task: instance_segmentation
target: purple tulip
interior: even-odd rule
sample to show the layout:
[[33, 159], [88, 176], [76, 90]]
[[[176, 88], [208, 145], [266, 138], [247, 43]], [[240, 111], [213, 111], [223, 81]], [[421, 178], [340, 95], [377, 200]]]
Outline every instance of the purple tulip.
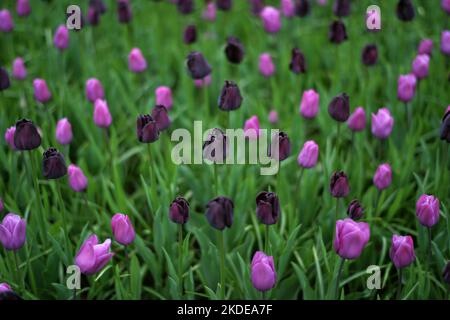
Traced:
[[357, 220], [362, 218], [364, 211], [364, 210], [360, 203], [357, 199], [355, 199], [351, 201], [347, 209], [347, 213], [350, 219], [351, 218], [353, 220]]
[[378, 59], [378, 50], [376, 45], [374, 44], [369, 44], [364, 47], [362, 53], [362, 60], [363, 64], [368, 65], [366, 66], [370, 66], [375, 65]]
[[389, 164], [385, 163], [380, 165], [379, 165], [377, 169], [373, 178], [373, 182], [377, 189], [381, 191], [387, 188], [391, 185], [392, 179], [392, 170]]
[[340, 17], [344, 17], [349, 15], [350, 13], [350, 0], [335, 0], [333, 7], [333, 11], [336, 16]]
[[431, 195], [422, 194], [419, 198], [416, 204], [416, 214], [421, 224], [427, 227], [431, 227], [435, 225], [439, 220], [440, 215], [439, 212], [439, 199]]
[[311, 168], [315, 166], [316, 166], [318, 158], [319, 151], [319, 147], [315, 141], [311, 140], [310, 140], [306, 142], [305, 142], [301, 151], [300, 152], [297, 160], [299, 165], [304, 168]]
[[271, 110], [269, 113], [268, 118], [269, 122], [273, 124], [277, 123], [279, 118], [278, 115], [277, 111], [275, 110]]
[[364, 248], [368, 242], [370, 237], [370, 229], [368, 224], [364, 222], [356, 222], [349, 218], [344, 218], [346, 219], [336, 221], [336, 225], [335, 238], [333, 244], [334, 249], [338, 255], [342, 258], [347, 259], [354, 259], [358, 258], [361, 254]]
[[275, 8], [270, 6], [267, 6], [261, 11], [260, 16], [262, 20], [265, 31], [269, 33], [277, 33], [281, 28], [281, 21], [280, 14], [279, 10]]
[[41, 137], [38, 128], [34, 125], [32, 121], [26, 119], [22, 119], [17, 121], [15, 126], [14, 137], [14, 146], [19, 150], [32, 150], [38, 148], [41, 144]]
[[281, 213], [278, 196], [274, 192], [270, 192], [262, 191], [257, 195], [256, 200], [256, 213], [258, 220], [262, 223], [268, 225], [276, 224], [278, 220]]
[[258, 116], [254, 115], [249, 118], [249, 119], [245, 121], [244, 128], [244, 133], [245, 137], [247, 137], [251, 139], [255, 139], [259, 137], [260, 135], [260, 126]]
[[398, 4], [396, 9], [397, 17], [402, 21], [408, 22], [413, 20], [415, 16], [415, 10], [411, 0], [399, 0]]
[[159, 131], [158, 126], [155, 120], [149, 115], [139, 115], [136, 122], [136, 130], [137, 136], [139, 141], [143, 143], [152, 143], [158, 140], [159, 138]]
[[0, 241], [6, 250], [11, 250], [16, 251], [23, 247], [26, 240], [26, 221], [19, 216], [12, 213], [8, 213], [3, 219], [2, 223], [0, 225]]
[[397, 93], [398, 99], [406, 103], [412, 100], [414, 96], [416, 87], [416, 78], [414, 74], [409, 74], [405, 75], [400, 75], [398, 81], [398, 89]]
[[11, 292], [12, 290], [12, 288], [6, 283], [0, 283], [0, 294], [2, 293]]
[[183, 40], [185, 44], [192, 44], [196, 42], [197, 38], [197, 29], [195, 25], [188, 25], [185, 29], [183, 35]]
[[97, 10], [95, 6], [89, 5], [88, 9], [87, 18], [88, 21], [91, 26], [96, 26], [98, 25], [100, 21], [100, 17], [101, 13]]
[[14, 25], [12, 17], [9, 11], [10, 10], [4, 9], [2, 10], [0, 10], [0, 31], [7, 33], [12, 31], [14, 29]]
[[53, 41], [55, 47], [62, 51], [68, 47], [69, 43], [69, 32], [65, 25], [60, 25], [57, 29], [55, 33]]
[[16, 11], [18, 16], [22, 17], [26, 17], [27, 16], [31, 13], [31, 8], [29, 2], [29, 0], [17, 0], [16, 7]]
[[450, 55], [450, 31], [448, 30], [446, 30], [441, 33], [441, 41], [440, 46], [441, 52], [445, 54], [446, 55]]
[[128, 64], [129, 70], [135, 73], [139, 73], [144, 72], [147, 68], [147, 63], [140, 49], [138, 48], [133, 48], [128, 56]]
[[59, 144], [64, 145], [70, 144], [73, 138], [72, 127], [70, 123], [67, 118], [63, 118], [58, 121], [56, 128], [56, 139]]
[[295, 16], [295, 5], [293, 1], [294, 0], [281, 0], [281, 10], [284, 16], [289, 18]]
[[105, 265], [111, 260], [114, 254], [110, 252], [111, 240], [107, 239], [104, 243], [100, 244], [97, 237], [94, 233], [83, 243], [75, 259], [75, 264], [79, 267], [81, 272], [86, 275], [92, 275], [102, 270]]
[[329, 32], [328, 36], [330, 41], [333, 43], [339, 44], [348, 39], [346, 28], [345, 24], [341, 21], [340, 20], [336, 20], [331, 23], [329, 27]]
[[420, 43], [418, 49], [418, 53], [419, 55], [424, 54], [431, 56], [433, 47], [433, 43], [432, 39], [423, 39]]
[[271, 289], [275, 286], [277, 276], [274, 265], [274, 261], [272, 256], [267, 256], [263, 251], [257, 251], [253, 257], [251, 265], [251, 278], [253, 286], [258, 290], [263, 292], [267, 291]]
[[187, 200], [185, 198], [181, 197], [177, 197], [171, 204], [169, 210], [169, 219], [175, 223], [181, 224], [185, 224], [188, 221], [189, 217], [189, 204]]
[[13, 61], [12, 72], [12, 76], [17, 80], [23, 80], [26, 78], [27, 74], [27, 72], [23, 59], [19, 57], [18, 57]]
[[111, 225], [113, 234], [116, 241], [121, 244], [125, 246], [129, 245], [134, 241], [135, 237], [135, 232], [132, 224], [128, 216], [120, 213], [116, 213], [113, 217], [111, 221]]
[[218, 102], [220, 110], [227, 111], [232, 111], [237, 109], [241, 106], [243, 99], [238, 86], [235, 82], [229, 80], [225, 80], [225, 82], [220, 94]]
[[10, 86], [10, 81], [8, 73], [5, 68], [0, 67], [0, 91], [2, 91], [8, 89]]
[[157, 105], [161, 105], [165, 107], [169, 110], [171, 109], [173, 105], [173, 101], [171, 89], [169, 87], [165, 86], [159, 86], [155, 91], [155, 104]]
[[447, 12], [447, 14], [450, 14], [450, 0], [441, 0], [441, 6], [443, 10]]
[[130, 22], [132, 18], [132, 14], [131, 5], [129, 0], [118, 0], [117, 3], [117, 9], [118, 19], [120, 23], [126, 23]]
[[429, 69], [429, 65], [430, 57], [426, 54], [421, 54], [423, 55], [419, 55], [413, 60], [412, 65], [412, 70], [417, 79], [422, 79], [428, 76]]
[[397, 269], [403, 268], [408, 266], [414, 262], [415, 258], [414, 245], [412, 237], [408, 235], [408, 236], [393, 235], [392, 239], [392, 243], [389, 254], [392, 261]]
[[372, 114], [372, 134], [378, 138], [381, 139], [386, 139], [391, 134], [393, 127], [394, 123], [394, 119], [387, 108], [382, 108], [378, 110], [376, 114]]
[[331, 101], [328, 106], [328, 112], [331, 117], [335, 120], [339, 122], [345, 122], [348, 120], [350, 113], [350, 105], [349, 96], [345, 93], [343, 93], [339, 95], [334, 97]]
[[215, 21], [216, 17], [216, 6], [214, 2], [208, 2], [202, 14], [203, 19], [209, 21]]
[[43, 79], [39, 79], [39, 78], [33, 80], [34, 94], [34, 99], [41, 103], [45, 103], [51, 100], [52, 96], [50, 91], [45, 80]]
[[91, 78], [86, 81], [85, 90], [86, 96], [88, 100], [92, 103], [93, 103], [98, 99], [104, 99], [104, 91], [103, 87], [101, 83], [98, 79], [94, 78]]
[[350, 190], [348, 179], [346, 175], [343, 171], [336, 171], [338, 172], [334, 172], [330, 180], [330, 191], [333, 197], [338, 198], [345, 197], [349, 194]]
[[6, 130], [6, 131], [4, 136], [5, 140], [12, 150], [17, 150], [17, 149], [14, 143], [14, 137], [16, 129], [16, 127], [14, 126], [11, 127]]
[[366, 125], [366, 117], [365, 110], [361, 107], [357, 107], [353, 113], [352, 113], [347, 121], [347, 124], [350, 129], [355, 132], [364, 130]]
[[70, 164], [68, 168], [68, 178], [70, 187], [76, 192], [81, 192], [85, 191], [88, 185], [88, 181], [81, 168], [73, 164]]
[[58, 151], [57, 149], [53, 148], [49, 148], [43, 153], [42, 168], [42, 172], [43, 176], [47, 179], [59, 179], [67, 174], [67, 169], [65, 161], [63, 154]]
[[245, 54], [245, 49], [243, 45], [240, 40], [236, 37], [228, 37], [226, 46], [224, 51], [228, 61], [231, 63], [237, 64], [241, 63], [244, 58]]
[[156, 123], [159, 131], [162, 131], [166, 129], [170, 126], [171, 122], [170, 117], [169, 119], [168, 113], [166, 107], [165, 107], [161, 105], [156, 105], [152, 110], [151, 115], [154, 120]]
[[300, 105], [300, 113], [303, 117], [307, 119], [311, 119], [315, 117], [317, 115], [319, 107], [319, 99], [320, 97], [318, 93], [313, 89], [309, 89], [309, 90], [304, 91], [302, 97]]
[[[285, 132], [281, 131], [277, 134], [272, 135], [271, 143], [269, 151], [269, 156], [274, 159], [280, 161], [282, 161], [289, 157], [291, 152], [291, 147], [290, 140], [288, 136]], [[278, 141], [278, 151], [276, 148], [276, 141]]]
[[209, 75], [212, 71], [211, 67], [201, 52], [193, 51], [187, 56], [187, 59], [186, 64], [191, 77], [195, 80], [196, 79], [202, 79]]
[[93, 120], [96, 125], [101, 128], [108, 128], [111, 124], [112, 120], [112, 116], [111, 115], [106, 101], [101, 99], [97, 99], [94, 104]]
[[305, 73], [307, 68], [304, 54], [302, 52], [299, 48], [293, 48], [291, 52], [291, 60], [289, 64], [289, 69], [295, 74]]
[[195, 78], [194, 83], [197, 88], [201, 88], [209, 86], [211, 83], [211, 76], [210, 74], [201, 79], [196, 79]]
[[234, 208], [234, 204], [231, 199], [223, 196], [219, 196], [209, 201], [206, 207], [206, 216], [207, 220], [212, 227], [218, 230], [223, 231], [226, 227], [231, 228], [233, 221]]
[[269, 77], [274, 74], [275, 70], [275, 66], [269, 53], [264, 53], [259, 56], [259, 70], [262, 75], [266, 77]]

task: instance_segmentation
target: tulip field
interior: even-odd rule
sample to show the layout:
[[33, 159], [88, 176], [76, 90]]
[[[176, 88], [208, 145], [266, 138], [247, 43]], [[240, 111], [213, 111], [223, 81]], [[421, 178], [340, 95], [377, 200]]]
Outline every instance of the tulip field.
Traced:
[[[383, 300], [450, 299], [450, 0], [159, 0], [13, 0], [0, 3], [0, 300]], [[244, 162], [233, 160], [233, 147], [244, 145]], [[190, 146], [180, 152], [180, 135]], [[273, 165], [276, 171], [268, 173], [261, 169]], [[242, 134], [241, 144], [232, 134]]]

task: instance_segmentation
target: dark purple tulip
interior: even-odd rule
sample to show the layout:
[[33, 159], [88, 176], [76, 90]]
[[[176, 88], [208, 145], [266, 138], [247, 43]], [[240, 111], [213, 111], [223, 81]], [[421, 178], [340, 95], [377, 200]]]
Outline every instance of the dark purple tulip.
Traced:
[[106, 7], [103, 0], [90, 0], [89, 5], [89, 6], [94, 8], [99, 14], [104, 14], [106, 11]]
[[231, 10], [232, 6], [232, 0], [216, 0], [216, 5], [218, 9], [223, 11], [227, 11]]
[[334, 43], [339, 44], [348, 39], [345, 24], [341, 21], [333, 21], [330, 26], [329, 31], [329, 37], [330, 41]]
[[26, 119], [22, 119], [17, 121], [15, 126], [16, 128], [14, 135], [14, 144], [17, 150], [32, 150], [39, 147], [41, 144], [41, 137], [36, 127], [32, 121]]
[[0, 91], [6, 90], [6, 89], [10, 87], [10, 81], [8, 73], [5, 68], [0, 67]]
[[88, 10], [87, 19], [90, 25], [95, 26], [96, 26], [99, 24], [100, 20], [100, 15], [101, 13], [93, 6], [89, 6]]
[[344, 17], [350, 15], [350, 0], [335, 0], [333, 7], [333, 11], [336, 16], [340, 17]]
[[153, 118], [157, 125], [159, 131], [162, 131], [166, 129], [170, 126], [171, 122], [170, 118], [169, 118], [167, 110], [165, 106], [161, 105], [156, 105], [153, 109], [151, 113], [152, 118]]
[[291, 60], [289, 66], [290, 70], [296, 74], [303, 73], [307, 72], [306, 71], [306, 65], [305, 58], [302, 52], [297, 48], [295, 48], [291, 50], [292, 55]]
[[450, 285], [450, 261], [448, 261], [443, 271], [443, 278], [446, 283]]
[[231, 111], [239, 108], [241, 105], [243, 99], [240, 92], [239, 88], [236, 83], [232, 81], [226, 80], [221, 92], [219, 99], [219, 108], [224, 111]]
[[47, 179], [57, 179], [62, 177], [67, 174], [67, 169], [65, 161], [64, 156], [54, 148], [49, 148], [43, 153], [42, 168], [43, 176]]
[[143, 143], [151, 143], [159, 139], [159, 131], [158, 126], [155, 120], [149, 115], [139, 115], [137, 119], [137, 136], [139, 141]]
[[209, 161], [221, 163], [225, 161], [227, 155], [228, 141], [226, 136], [222, 130], [218, 128], [211, 129], [211, 131], [203, 145], [203, 158], [208, 159]]
[[211, 73], [212, 70], [210, 66], [202, 54], [203, 53], [197, 52], [192, 52], [188, 55], [187, 60], [187, 67], [190, 74], [193, 79], [202, 79], [204, 78]]
[[377, 47], [375, 44], [369, 44], [364, 47], [362, 53], [362, 61], [364, 65], [370, 66], [376, 64], [378, 58], [378, 54]]
[[440, 139], [445, 141], [448, 143], [450, 143], [450, 110], [448, 111], [447, 111], [442, 120], [442, 122], [440, 130]]
[[411, 0], [400, 0], [397, 5], [397, 17], [401, 20], [406, 22], [409, 21], [413, 20], [415, 16], [415, 11], [413, 6]]
[[264, 7], [264, 1], [262, 0], [249, 0], [252, 14], [256, 16], [259, 16]]
[[169, 219], [175, 223], [181, 224], [185, 224], [188, 221], [189, 217], [189, 204], [187, 200], [185, 198], [181, 197], [177, 197], [171, 204], [169, 210]]
[[278, 196], [273, 192], [269, 192], [263, 191], [258, 194], [256, 198], [256, 214], [260, 222], [264, 224], [269, 225], [277, 223], [278, 219], [280, 215], [280, 208]]
[[355, 199], [351, 201], [348, 207], [347, 212], [349, 217], [354, 220], [358, 220], [362, 218], [363, 216], [364, 210], [363, 208], [357, 199]]
[[227, 40], [227, 44], [225, 48], [225, 53], [227, 58], [229, 62], [237, 64], [241, 63], [244, 57], [245, 51], [243, 46], [239, 39], [234, 37], [229, 37]]
[[0, 301], [18, 301], [23, 300], [18, 294], [12, 291], [3, 291], [5, 292], [0, 292]]
[[191, 44], [196, 42], [197, 37], [197, 33], [196, 26], [194, 25], [188, 25], [184, 31], [183, 40], [185, 44]]
[[347, 94], [343, 93], [342, 94], [337, 96], [333, 98], [328, 107], [328, 111], [331, 117], [335, 120], [339, 122], [345, 122], [349, 118], [350, 112], [349, 98]]
[[179, 12], [186, 15], [192, 13], [194, 10], [194, 1], [192, 0], [176, 0], [176, 4]]
[[344, 172], [340, 171], [334, 173], [333, 174], [330, 181], [330, 191], [333, 197], [339, 198], [342, 197], [346, 197], [349, 193], [349, 185], [347, 177]]
[[219, 196], [209, 201], [206, 207], [206, 217], [209, 223], [212, 227], [222, 231], [226, 227], [230, 228], [233, 222], [233, 217], [234, 205], [231, 199], [223, 196]]
[[[280, 161], [282, 161], [289, 157], [291, 152], [291, 146], [290, 141], [288, 136], [285, 132], [279, 131], [278, 135], [274, 135], [272, 138], [272, 142], [270, 146], [269, 152], [269, 156]], [[276, 150], [272, 150], [276, 147], [276, 143], [275, 142], [277, 138], [278, 140], [278, 155], [276, 154]]]
[[310, 11], [310, 7], [309, 0], [296, 0], [295, 7], [295, 11], [296, 15], [300, 17], [304, 17], [308, 15]]
[[117, 8], [118, 18], [120, 23], [126, 23], [130, 22], [132, 18], [132, 14], [131, 7], [129, 0], [118, 0], [117, 3]]

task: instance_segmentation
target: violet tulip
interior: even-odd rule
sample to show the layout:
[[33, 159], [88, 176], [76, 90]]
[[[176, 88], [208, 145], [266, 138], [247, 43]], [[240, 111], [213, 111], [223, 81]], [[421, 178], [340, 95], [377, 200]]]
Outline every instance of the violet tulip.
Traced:
[[128, 56], [128, 66], [129, 70], [135, 73], [140, 73], [144, 72], [147, 68], [147, 64], [146, 60], [141, 51], [139, 48], [133, 48]]
[[157, 105], [161, 105], [165, 107], [169, 110], [171, 109], [173, 105], [173, 101], [171, 89], [169, 87], [165, 86], [159, 86], [155, 91], [155, 104]]
[[256, 213], [258, 220], [262, 223], [266, 225], [276, 224], [278, 220], [281, 213], [280, 205], [278, 196], [274, 192], [270, 192], [262, 191], [257, 195], [256, 200]]
[[0, 91], [2, 91], [8, 89], [10, 86], [10, 81], [8, 73], [5, 68], [0, 67]]
[[417, 79], [422, 79], [428, 76], [429, 68], [430, 57], [426, 54], [422, 54], [420, 55], [419, 55], [413, 60], [412, 65], [412, 70]]
[[12, 288], [6, 283], [0, 283], [0, 294], [10, 292], [12, 291]]
[[187, 200], [182, 197], [178, 197], [174, 200], [173, 200], [170, 206], [169, 211], [169, 217], [172, 222], [179, 224], [184, 224], [188, 221], [189, 217], [189, 204]]
[[275, 8], [270, 6], [267, 6], [261, 11], [260, 16], [262, 20], [263, 26], [266, 32], [271, 33], [277, 33], [281, 28], [281, 19], [279, 10]]
[[101, 83], [98, 79], [94, 78], [91, 78], [86, 81], [85, 90], [86, 96], [89, 101], [93, 103], [98, 99], [104, 99], [104, 91], [103, 87]]
[[51, 100], [52, 96], [50, 91], [45, 80], [43, 79], [39, 79], [39, 78], [33, 80], [34, 96], [35, 100], [41, 103], [45, 103]]
[[92, 275], [97, 273], [102, 270], [107, 263], [111, 260], [114, 254], [110, 252], [111, 240], [107, 238], [104, 243], [100, 244], [97, 237], [94, 233], [83, 243], [79, 251], [76, 256], [75, 261], [76, 265], [79, 267], [81, 272], [86, 275]]
[[307, 119], [311, 119], [315, 117], [317, 115], [319, 108], [319, 95], [314, 89], [310, 89], [305, 91], [304, 90], [302, 97], [300, 105], [300, 113], [303, 117]]
[[215, 21], [216, 17], [216, 8], [215, 3], [211, 1], [207, 3], [205, 8], [202, 14], [203, 19], [209, 21]]
[[16, 5], [16, 9], [17, 15], [21, 17], [25, 17], [29, 15], [31, 13], [31, 9], [30, 5], [29, 0], [17, 0]]
[[389, 164], [385, 163], [380, 165], [379, 165], [374, 175], [373, 180], [374, 185], [376, 186], [379, 191], [383, 190], [387, 188], [391, 185], [392, 181], [392, 170]]
[[234, 205], [231, 199], [223, 196], [219, 196], [209, 201], [206, 207], [206, 217], [209, 223], [213, 228], [223, 231], [226, 227], [229, 228], [232, 226], [233, 221]]
[[26, 221], [19, 216], [13, 213], [8, 213], [3, 219], [2, 223], [0, 225], [0, 242], [6, 250], [11, 250], [16, 251], [23, 247], [26, 240]]
[[412, 100], [415, 94], [416, 86], [416, 78], [414, 74], [409, 74], [405, 75], [400, 75], [398, 81], [398, 88], [397, 93], [398, 99], [406, 103]]
[[263, 251], [257, 251], [253, 257], [251, 265], [251, 274], [252, 286], [259, 291], [263, 292], [267, 291], [271, 289], [275, 286], [276, 282], [277, 276], [274, 265], [274, 261], [272, 256], [267, 256]]
[[43, 176], [47, 179], [59, 179], [67, 174], [67, 169], [65, 161], [63, 154], [58, 151], [57, 149], [53, 148], [49, 148], [43, 153], [42, 168], [42, 172]]
[[56, 128], [56, 139], [59, 144], [64, 145], [70, 144], [73, 138], [72, 128], [71, 124], [67, 118], [63, 118], [58, 121]]
[[5, 9], [1, 10], [0, 11], [0, 31], [7, 33], [11, 32], [14, 28], [14, 25], [12, 17], [9, 10]]
[[347, 124], [350, 129], [355, 132], [362, 131], [365, 129], [366, 123], [366, 117], [365, 110], [361, 107], [357, 107], [353, 113], [350, 116], [347, 121]]
[[316, 166], [318, 158], [319, 152], [319, 147], [315, 141], [311, 140], [310, 140], [306, 142], [305, 142], [298, 156], [298, 157], [297, 161], [300, 166], [304, 168], [311, 168], [315, 166]]
[[8, 128], [7, 129], [4, 136], [5, 140], [9, 146], [12, 150], [17, 150], [17, 149], [14, 143], [14, 137], [16, 129], [16, 128], [17, 127], [13, 126]]
[[117, 242], [125, 246], [130, 245], [134, 241], [135, 237], [135, 231], [133, 226], [128, 216], [120, 213], [116, 213], [112, 218], [111, 222], [111, 226], [114, 237]]
[[284, 16], [288, 18], [295, 16], [295, 7], [294, 0], [281, 0], [281, 10]]
[[159, 131], [158, 126], [155, 120], [149, 115], [139, 115], [137, 119], [136, 126], [136, 131], [138, 139], [141, 143], [152, 143], [158, 140], [159, 138]]
[[333, 197], [338, 198], [345, 197], [349, 194], [350, 190], [348, 179], [346, 175], [343, 171], [336, 171], [338, 172], [334, 172], [332, 176], [331, 176], [329, 188], [331, 193]]
[[19, 150], [32, 150], [39, 147], [41, 144], [41, 137], [36, 126], [34, 125], [32, 121], [26, 119], [22, 119], [17, 121], [15, 126], [14, 137], [14, 146]]
[[69, 43], [69, 30], [67, 29], [65, 25], [60, 25], [57, 29], [54, 36], [53, 40], [54, 46], [58, 49], [62, 51], [68, 47]]
[[349, 218], [344, 218], [346, 219], [336, 221], [335, 237], [333, 244], [334, 249], [339, 256], [344, 259], [355, 259], [359, 257], [367, 244], [370, 238], [370, 229], [368, 224], [364, 222], [356, 222]]
[[156, 105], [152, 110], [151, 115], [155, 122], [156, 122], [158, 129], [160, 132], [166, 129], [170, 126], [171, 122], [171, 121], [168, 115], [167, 108], [162, 105]]
[[25, 79], [27, 75], [27, 71], [25, 66], [24, 61], [21, 57], [17, 57], [13, 62], [12, 71], [12, 76], [17, 80], [23, 80]]
[[254, 115], [249, 118], [249, 119], [245, 121], [244, 128], [244, 135], [249, 138], [254, 139], [258, 138], [260, 135], [260, 126], [258, 116]]
[[279, 119], [278, 114], [276, 110], [271, 110], [269, 113], [268, 118], [269, 122], [273, 124], [277, 123]]
[[194, 81], [194, 85], [198, 88], [202, 88], [206, 87], [210, 85], [212, 80], [211, 81], [211, 76], [210, 74], [201, 79], [195, 79]]
[[101, 128], [107, 128], [111, 125], [112, 121], [112, 117], [111, 115], [106, 101], [101, 99], [97, 99], [94, 104], [93, 120], [96, 125]]
[[387, 108], [382, 108], [377, 111], [376, 115], [372, 113], [372, 125], [371, 129], [374, 136], [380, 139], [384, 139], [388, 138], [392, 131], [394, 123], [394, 119]]
[[81, 192], [85, 191], [88, 185], [88, 181], [87, 178], [81, 168], [73, 164], [70, 164], [68, 168], [68, 175], [69, 187], [76, 192]]
[[433, 48], [433, 40], [431, 39], [423, 39], [420, 43], [418, 49], [418, 53], [419, 55], [424, 54], [431, 56]]
[[275, 66], [269, 53], [264, 53], [259, 56], [259, 70], [262, 75], [266, 77], [269, 77], [274, 74], [275, 70]]
[[416, 215], [422, 225], [427, 227], [431, 227], [438, 223], [440, 215], [439, 210], [439, 199], [432, 195], [422, 194], [416, 203]]
[[446, 30], [441, 33], [441, 37], [440, 48], [442, 53], [446, 55], [450, 55], [450, 30]]
[[414, 262], [415, 258], [414, 245], [412, 237], [408, 235], [408, 236], [393, 235], [392, 242], [389, 254], [392, 261], [397, 269], [400, 269], [408, 266]]
[[194, 79], [202, 79], [209, 75], [212, 71], [211, 66], [210, 66], [205, 58], [202, 53], [194, 51], [195, 52], [192, 52], [188, 55], [186, 64], [191, 77]]

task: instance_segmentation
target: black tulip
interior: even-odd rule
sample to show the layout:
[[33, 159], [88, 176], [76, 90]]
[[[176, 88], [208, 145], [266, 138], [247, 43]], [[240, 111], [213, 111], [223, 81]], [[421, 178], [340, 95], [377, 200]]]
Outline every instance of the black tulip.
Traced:
[[442, 122], [440, 130], [440, 139], [445, 141], [448, 143], [450, 143], [450, 110], [448, 111], [447, 111], [442, 120]]
[[349, 118], [350, 110], [349, 97], [346, 93], [342, 93], [342, 94], [337, 96], [333, 98], [329, 104], [328, 109], [328, 111], [331, 117], [335, 120], [339, 122], [345, 122]]
[[230, 228], [233, 222], [233, 217], [234, 205], [231, 199], [223, 196], [219, 196], [209, 201], [206, 207], [206, 217], [209, 223], [212, 227], [222, 231], [226, 227]]
[[333, 11], [336, 16], [340, 17], [344, 17], [350, 15], [350, 0], [335, 0], [333, 7]]
[[238, 109], [241, 105], [243, 99], [240, 92], [239, 88], [236, 83], [232, 81], [226, 80], [221, 92], [219, 99], [219, 108], [224, 111], [230, 111]]
[[371, 66], [375, 64], [376, 64], [378, 57], [378, 53], [377, 46], [374, 44], [369, 44], [364, 47], [362, 53], [362, 60], [363, 64], [368, 65], [366, 66]]
[[[289, 157], [291, 152], [291, 146], [290, 141], [288, 135], [284, 132], [280, 131], [280, 132], [272, 137], [272, 139], [268, 154], [269, 156], [270, 157], [277, 160], [282, 161]], [[276, 140], [278, 140], [278, 156], [276, 150], [274, 150], [276, 147]]]
[[96, 26], [99, 24], [100, 20], [100, 12], [93, 6], [89, 6], [88, 10], [87, 19], [90, 25], [95, 26]]
[[178, 197], [174, 200], [173, 200], [170, 206], [169, 211], [169, 216], [170, 220], [176, 223], [180, 224], [184, 224], [188, 221], [189, 217], [189, 204], [187, 200], [182, 197]]
[[196, 26], [194, 25], [188, 25], [184, 31], [183, 40], [185, 44], [191, 44], [196, 42], [197, 37], [197, 33]]
[[64, 157], [57, 149], [53, 148], [49, 148], [43, 153], [42, 170], [43, 176], [47, 179], [57, 179], [62, 177], [66, 175], [67, 169]]
[[409, 21], [413, 20], [415, 16], [415, 11], [411, 1], [409, 0], [400, 0], [397, 5], [397, 17], [401, 20], [406, 22]]
[[261, 223], [268, 225], [274, 224], [278, 221], [280, 214], [280, 208], [278, 196], [273, 192], [269, 192], [263, 191], [258, 194], [256, 198], [256, 213], [258, 218]]
[[357, 199], [355, 199], [350, 202], [350, 203], [347, 210], [348, 215], [351, 219], [356, 220], [361, 219], [363, 216], [364, 210], [363, 208]]
[[170, 126], [171, 122], [170, 118], [169, 118], [167, 110], [165, 106], [161, 105], [156, 105], [152, 110], [151, 115], [154, 120], [156, 123], [159, 131], [162, 131], [166, 129]]
[[232, 0], [216, 0], [216, 6], [219, 10], [226, 11], [227, 11], [231, 10], [232, 6]]
[[450, 285], [450, 261], [448, 261], [443, 271], [443, 278], [446, 283]]
[[330, 191], [332, 195], [332, 196], [337, 198], [346, 197], [349, 193], [349, 185], [348, 180], [346, 175], [343, 171], [334, 172], [330, 180]]
[[225, 53], [227, 58], [229, 62], [237, 64], [241, 63], [244, 57], [245, 51], [243, 46], [239, 39], [234, 37], [229, 37], [227, 40], [227, 44], [225, 48]]
[[263, 0], [250, 0], [251, 11], [253, 15], [258, 16], [259, 16], [264, 7], [264, 3]]
[[348, 39], [345, 24], [341, 21], [333, 21], [330, 26], [329, 31], [329, 40], [334, 43], [339, 44]]
[[310, 7], [309, 0], [297, 0], [295, 4], [295, 11], [296, 15], [300, 17], [304, 17], [308, 15], [310, 11]]
[[104, 14], [106, 11], [106, 7], [103, 1], [104, 0], [90, 0], [89, 5], [89, 6], [94, 8], [99, 14]]
[[193, 51], [189, 54], [187, 58], [187, 67], [190, 74], [193, 79], [202, 79], [211, 73], [212, 70], [210, 66], [202, 54], [202, 53]]
[[155, 120], [149, 115], [139, 115], [137, 119], [137, 126], [136, 124], [137, 131], [137, 136], [139, 141], [143, 143], [151, 143], [159, 139], [159, 131], [158, 126]]
[[176, 4], [179, 12], [186, 15], [192, 13], [194, 10], [194, 1], [192, 0], [177, 0]]
[[222, 130], [218, 128], [212, 129], [203, 145], [203, 158], [213, 162], [219, 163], [223, 163], [225, 161], [227, 154], [228, 140], [225, 134]]
[[132, 15], [131, 6], [128, 0], [118, 0], [117, 4], [117, 8], [118, 18], [120, 23], [127, 23], [131, 21], [132, 17]]
[[10, 81], [8, 73], [5, 68], [0, 67], [0, 91], [6, 90], [6, 89], [10, 87]]
[[290, 70], [295, 74], [304, 73], [306, 72], [306, 65], [305, 58], [302, 52], [298, 48], [294, 48], [291, 52], [291, 60], [289, 66]]
[[14, 143], [15, 147], [19, 150], [32, 150], [39, 147], [41, 144], [41, 137], [36, 127], [32, 121], [26, 119], [22, 119], [17, 121], [15, 126], [16, 130], [14, 136]]

